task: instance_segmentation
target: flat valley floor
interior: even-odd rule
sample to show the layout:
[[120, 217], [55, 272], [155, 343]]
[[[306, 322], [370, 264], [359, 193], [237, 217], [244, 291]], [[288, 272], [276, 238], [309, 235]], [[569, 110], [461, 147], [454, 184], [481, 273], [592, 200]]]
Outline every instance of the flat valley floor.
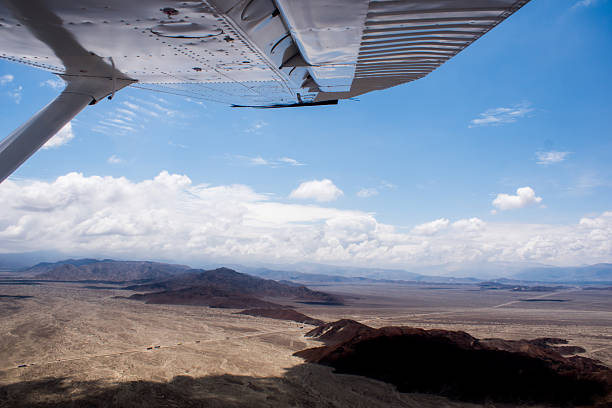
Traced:
[[[322, 344], [303, 335], [314, 326], [236, 314], [237, 310], [189, 306], [152, 305], [120, 298], [134, 293], [103, 284], [64, 283], [24, 284], [2, 280], [0, 287], [0, 407], [279, 407], [504, 407], [508, 405], [488, 403], [481, 405], [455, 401], [432, 395], [397, 393], [391, 385], [356, 376], [334, 374], [330, 368], [305, 363], [292, 353]], [[531, 339], [539, 337], [559, 337], [585, 349], [584, 355], [612, 367], [612, 290], [572, 288], [554, 292], [514, 292], [506, 290], [482, 290], [476, 285], [403, 285], [381, 284], [355, 285], [335, 284], [330, 285], [308, 285], [313, 289], [342, 295], [347, 301], [347, 306], [293, 304], [299, 312], [327, 321], [349, 318], [374, 327], [395, 325], [465, 331], [478, 338]]]

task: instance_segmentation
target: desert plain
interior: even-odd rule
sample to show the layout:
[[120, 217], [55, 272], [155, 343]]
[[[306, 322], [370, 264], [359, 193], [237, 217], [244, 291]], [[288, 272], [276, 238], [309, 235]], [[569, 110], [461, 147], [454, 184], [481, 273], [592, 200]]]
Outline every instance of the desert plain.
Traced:
[[[426, 394], [397, 392], [392, 385], [358, 376], [333, 373], [332, 368], [304, 362], [292, 353], [322, 344], [303, 335], [314, 327], [306, 324], [238, 314], [239, 310], [191, 306], [147, 304], [125, 298], [136, 292], [121, 290], [119, 285], [58, 282], [25, 282], [9, 279], [0, 279], [0, 407], [153, 407], [504, 407], [513, 405], [496, 403], [474, 404]], [[582, 347], [586, 352], [580, 354], [612, 367], [612, 291], [606, 288], [567, 287], [553, 291], [531, 292], [504, 290], [484, 290], [476, 284], [366, 284], [326, 283], [308, 286], [312, 289], [343, 296], [346, 304], [337, 306], [293, 302], [290, 306], [309, 316], [326, 321], [349, 318], [373, 327], [396, 326], [460, 330], [479, 338], [529, 339], [551, 337], [566, 339], [569, 345]]]

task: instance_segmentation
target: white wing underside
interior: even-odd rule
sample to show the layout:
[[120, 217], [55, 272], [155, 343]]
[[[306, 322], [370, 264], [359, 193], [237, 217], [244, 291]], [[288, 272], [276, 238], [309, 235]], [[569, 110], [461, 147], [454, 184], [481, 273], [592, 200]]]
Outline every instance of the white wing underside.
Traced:
[[[86, 95], [93, 103], [129, 85], [206, 100], [245, 106], [296, 106], [329, 103], [422, 78], [526, 4], [529, 0], [211, 0], [202, 1], [149, 0], [0, 0], [0, 58], [23, 63], [61, 75], [68, 83], [65, 93]], [[36, 146], [41, 145], [54, 134], [41, 134], [39, 127], [28, 129], [27, 123], [0, 143], [0, 182], [38, 148], [32, 145], [27, 156], [18, 158], [9, 145], [24, 134], [35, 133]], [[70, 120], [72, 115], [55, 116], [56, 125]]]
[[[93, 72], [81, 72], [77, 56], [74, 67], [67, 67], [44, 37], [47, 25], [59, 24], [84, 48], [110, 63], [112, 57], [116, 68], [127, 79], [137, 80], [140, 84], [199, 98], [240, 105], [267, 105], [296, 103], [314, 101], [345, 98], [411, 81], [425, 76], [524, 5], [529, 0], [395, 0], [379, 1], [357, 0], [219, 0], [200, 1], [136, 0], [40, 0], [36, 1], [11, 0], [0, 3], [0, 57], [24, 63], [60, 74], [97, 74]], [[46, 10], [40, 21], [23, 22], [31, 16], [16, 16], [14, 4], [25, 3], [28, 9]], [[43, 39], [32, 33], [32, 24], [37, 24]], [[56, 16], [58, 21], [50, 21], [46, 14]]]

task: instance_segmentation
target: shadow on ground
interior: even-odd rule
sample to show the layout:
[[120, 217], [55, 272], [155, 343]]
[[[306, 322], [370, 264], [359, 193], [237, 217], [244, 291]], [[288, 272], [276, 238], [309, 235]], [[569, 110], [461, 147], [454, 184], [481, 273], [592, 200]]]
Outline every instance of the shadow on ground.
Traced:
[[[129, 407], [141, 408], [168, 407], [210, 407], [227, 408], [242, 407], [257, 408], [261, 407], [382, 408], [408, 407], [413, 408], [438, 408], [483, 407], [471, 403], [448, 399], [437, 395], [398, 392], [392, 385], [363, 377], [333, 373], [331, 368], [314, 364], [303, 364], [289, 369], [282, 377], [261, 377], [230, 375], [213, 375], [196, 378], [188, 376], [177, 376], [168, 381], [127, 381], [123, 382], [95, 381], [79, 381], [66, 377], [29, 380], [0, 386], [0, 408], [41, 408], [64, 407], [76, 408]], [[518, 404], [484, 402], [487, 407], [514, 407]]]
[[196, 378], [178, 375], [169, 381], [130, 381], [113, 383], [102, 381], [79, 381], [69, 378], [47, 378], [20, 382], [0, 386], [0, 408], [40, 408], [63, 407], [77, 408], [120, 407], [150, 408], [155, 407], [217, 407], [221, 408], [246, 407], [327, 407], [375, 408], [390, 407], [464, 407], [465, 404], [430, 395], [412, 394], [399, 394], [392, 385], [361, 377], [333, 374], [331, 368], [312, 364], [303, 364], [290, 369], [282, 377], [261, 377], [230, 375], [207, 376]]

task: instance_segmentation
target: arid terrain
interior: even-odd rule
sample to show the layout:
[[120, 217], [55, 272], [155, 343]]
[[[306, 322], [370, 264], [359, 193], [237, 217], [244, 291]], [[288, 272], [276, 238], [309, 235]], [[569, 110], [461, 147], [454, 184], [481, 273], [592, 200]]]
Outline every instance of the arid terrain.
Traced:
[[[332, 368], [306, 362], [292, 353], [308, 348], [322, 346], [322, 342], [303, 336], [315, 326], [295, 322], [238, 314], [239, 309], [219, 309], [202, 306], [151, 304], [126, 299], [137, 292], [120, 289], [126, 285], [72, 282], [29, 282], [1, 280], [0, 292], [0, 407], [102, 406], [236, 407], [475, 407], [479, 405], [427, 394], [397, 392], [392, 385], [358, 376], [333, 373]], [[344, 299], [345, 304], [336, 306], [296, 301], [282, 303], [308, 316], [328, 322], [348, 318], [375, 328], [394, 325], [430, 329], [462, 330], [477, 338], [529, 339], [551, 337], [566, 339], [569, 346], [580, 346], [587, 351], [580, 354], [612, 367], [612, 292], [608, 289], [584, 289], [569, 287], [554, 291], [534, 292], [503, 290], [484, 290], [478, 285], [376, 284], [336, 284], [309, 285], [310, 289], [333, 294]], [[486, 403], [487, 407], [512, 405]], [[269, 302], [279, 303], [279, 299], [265, 298]]]

